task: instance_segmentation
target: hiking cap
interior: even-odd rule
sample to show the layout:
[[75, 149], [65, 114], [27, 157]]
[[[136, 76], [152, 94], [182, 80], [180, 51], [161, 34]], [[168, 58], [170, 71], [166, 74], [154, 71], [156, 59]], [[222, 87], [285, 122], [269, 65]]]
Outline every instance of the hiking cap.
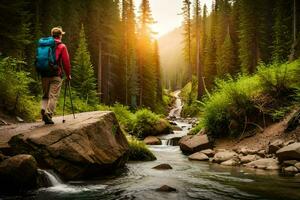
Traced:
[[52, 28], [51, 33], [52, 36], [57, 35], [63, 35], [66, 33], [61, 29], [63, 28], [59, 26], [57, 27]]

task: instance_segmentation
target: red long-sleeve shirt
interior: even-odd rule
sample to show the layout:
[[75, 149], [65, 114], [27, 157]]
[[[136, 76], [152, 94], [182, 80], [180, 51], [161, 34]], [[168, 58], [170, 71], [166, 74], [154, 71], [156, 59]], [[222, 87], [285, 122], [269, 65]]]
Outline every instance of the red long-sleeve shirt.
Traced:
[[[59, 38], [55, 38], [56, 45], [57, 44], [58, 44], [56, 48], [56, 59], [58, 62], [59, 67], [58, 70], [58, 76], [62, 76], [63, 73], [62, 68], [64, 71], [66, 76], [69, 77], [71, 74], [71, 67], [69, 55], [66, 45], [62, 43], [60, 39]], [[62, 65], [64, 66], [61, 66]]]

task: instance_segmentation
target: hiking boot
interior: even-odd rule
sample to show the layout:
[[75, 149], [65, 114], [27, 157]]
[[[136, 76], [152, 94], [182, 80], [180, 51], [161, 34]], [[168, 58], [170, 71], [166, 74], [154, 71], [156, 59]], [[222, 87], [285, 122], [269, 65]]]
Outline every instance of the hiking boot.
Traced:
[[47, 124], [54, 124], [54, 123], [51, 117], [47, 114], [44, 115], [46, 116], [44, 121], [46, 125]]
[[54, 123], [50, 114], [45, 113], [45, 110], [42, 109], [41, 112], [42, 116], [42, 120], [46, 123], [44, 124], [54, 124]]

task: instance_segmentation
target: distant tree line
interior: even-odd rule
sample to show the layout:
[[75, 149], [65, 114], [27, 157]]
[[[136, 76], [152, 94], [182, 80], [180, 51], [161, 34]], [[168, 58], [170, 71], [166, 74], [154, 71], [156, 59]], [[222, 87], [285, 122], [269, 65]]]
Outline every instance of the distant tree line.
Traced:
[[299, 47], [298, 43], [300, 31], [300, 2], [293, 0], [214, 0], [210, 12], [205, 4], [203, 5], [201, 0], [182, 0], [183, 4], [182, 13], [184, 17], [184, 41], [185, 47], [183, 51], [185, 55], [187, 66], [186, 73], [182, 73], [180, 78], [185, 83], [191, 80], [191, 74], [198, 78], [198, 96], [200, 100], [206, 89], [212, 89], [215, 78], [224, 78], [229, 75], [234, 77], [239, 73], [252, 73], [256, 71], [257, 66], [261, 63], [269, 64], [274, 62], [280, 63], [296, 59], [299, 55]]
[[36, 45], [39, 38], [45, 36], [49, 36], [51, 28], [55, 26], [62, 26], [66, 34], [62, 40], [68, 47], [72, 61], [73, 71], [73, 81], [74, 87], [80, 97], [89, 104], [101, 103], [110, 104], [117, 102], [128, 105], [134, 108], [139, 107], [147, 107], [155, 110], [157, 105], [162, 105], [162, 91], [158, 45], [153, 36], [150, 26], [154, 21], [151, 14], [149, 0], [143, 0], [139, 8], [139, 16], [135, 17], [135, 6], [133, 0], [59, 0], [3, 0], [0, 4], [0, 57], [12, 56], [26, 61], [27, 65], [20, 70], [29, 72], [36, 81], [30, 89], [33, 94], [39, 94], [38, 81], [34, 66]]

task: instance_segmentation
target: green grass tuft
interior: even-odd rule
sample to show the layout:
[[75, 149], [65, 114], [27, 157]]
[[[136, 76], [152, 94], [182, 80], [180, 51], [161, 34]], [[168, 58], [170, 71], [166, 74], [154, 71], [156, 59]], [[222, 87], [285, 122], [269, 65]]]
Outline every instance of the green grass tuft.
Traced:
[[131, 136], [129, 136], [127, 137], [129, 144], [129, 149], [128, 153], [129, 155], [129, 160], [134, 161], [151, 161], [156, 160], [156, 158], [153, 153], [149, 150], [145, 143]]

